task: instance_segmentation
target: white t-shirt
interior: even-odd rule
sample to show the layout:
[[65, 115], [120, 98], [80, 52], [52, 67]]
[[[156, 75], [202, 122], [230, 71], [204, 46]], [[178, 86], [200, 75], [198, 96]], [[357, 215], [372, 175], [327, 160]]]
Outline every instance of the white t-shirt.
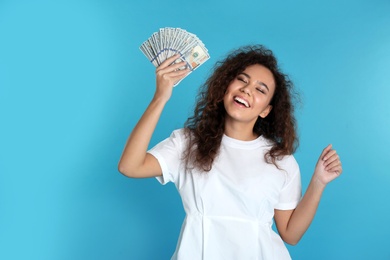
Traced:
[[183, 152], [186, 148], [186, 141], [183, 129], [173, 131], [171, 136], [155, 146], [149, 152], [158, 160], [164, 176], [156, 178], [163, 184], [173, 181], [180, 194], [186, 215], [176, 249], [172, 259], [186, 260], [191, 259], [197, 260], [202, 259], [208, 260], [291, 259], [289, 254], [281, 238], [272, 229], [274, 209], [287, 210], [295, 208], [301, 197], [301, 184], [299, 167], [293, 156], [285, 156], [278, 163], [280, 170], [273, 165], [265, 162], [264, 155], [271, 147], [271, 143], [261, 136], [253, 141], [241, 141], [223, 135], [219, 154], [214, 161], [211, 171], [207, 173], [196, 171], [186, 172], [184, 162], [182, 158]]

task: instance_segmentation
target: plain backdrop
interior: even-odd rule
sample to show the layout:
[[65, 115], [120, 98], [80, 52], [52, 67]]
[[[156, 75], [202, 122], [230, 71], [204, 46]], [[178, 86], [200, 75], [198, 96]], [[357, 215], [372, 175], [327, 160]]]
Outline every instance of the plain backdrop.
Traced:
[[176, 87], [152, 139], [151, 147], [168, 136], [172, 130], [181, 127], [192, 111], [197, 90], [210, 73], [215, 62], [237, 46], [260, 43], [273, 50], [285, 72], [290, 75], [301, 95], [301, 102], [296, 111], [299, 126], [300, 146], [295, 155], [301, 169], [303, 189], [307, 187], [318, 156], [328, 143], [332, 143], [342, 159], [344, 174], [329, 185], [325, 192], [314, 222], [299, 244], [289, 248], [293, 259], [377, 259], [390, 259], [389, 235], [390, 199], [389, 155], [390, 139], [389, 71], [390, 67], [390, 0], [271, 1], [257, 0], [174, 1], [76, 0], [0, 0], [0, 259], [169, 259], [175, 248], [184, 215], [180, 199], [174, 185], [161, 186], [155, 179], [136, 180], [124, 177], [117, 170], [117, 164], [128, 135], [152, 98], [155, 86], [154, 67], [139, 50], [140, 44], [161, 27], [180, 27], [198, 35], [208, 48], [211, 58]]

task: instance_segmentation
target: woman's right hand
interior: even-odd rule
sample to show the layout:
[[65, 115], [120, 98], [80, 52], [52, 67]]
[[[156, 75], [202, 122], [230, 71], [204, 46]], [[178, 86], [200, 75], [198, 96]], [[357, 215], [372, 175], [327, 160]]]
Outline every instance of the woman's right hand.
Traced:
[[178, 63], [172, 63], [181, 56], [178, 54], [172, 56], [163, 62], [156, 70], [156, 91], [153, 99], [158, 99], [162, 98], [167, 102], [171, 96], [174, 84], [182, 79], [189, 73], [189, 69], [187, 68], [181, 70], [177, 70], [187, 64], [183, 61]]

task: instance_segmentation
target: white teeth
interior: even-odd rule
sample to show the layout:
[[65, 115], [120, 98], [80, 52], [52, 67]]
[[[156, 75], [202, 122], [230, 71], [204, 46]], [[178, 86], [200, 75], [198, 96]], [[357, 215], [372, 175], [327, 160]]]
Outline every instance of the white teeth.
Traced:
[[239, 102], [240, 103], [241, 103], [247, 107], [248, 109], [249, 105], [244, 99], [243, 99], [239, 97], [235, 97], [234, 100]]

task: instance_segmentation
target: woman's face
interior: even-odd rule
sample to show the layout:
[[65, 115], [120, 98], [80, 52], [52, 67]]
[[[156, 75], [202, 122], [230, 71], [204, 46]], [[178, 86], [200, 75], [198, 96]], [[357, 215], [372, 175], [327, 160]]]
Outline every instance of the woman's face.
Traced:
[[249, 66], [240, 74], [234, 79], [231, 82], [228, 86], [224, 96], [224, 106], [227, 113], [227, 119], [254, 124], [259, 116], [265, 118], [272, 109], [270, 102], [273, 96], [275, 89], [275, 81], [272, 72], [264, 66], [257, 64]]

